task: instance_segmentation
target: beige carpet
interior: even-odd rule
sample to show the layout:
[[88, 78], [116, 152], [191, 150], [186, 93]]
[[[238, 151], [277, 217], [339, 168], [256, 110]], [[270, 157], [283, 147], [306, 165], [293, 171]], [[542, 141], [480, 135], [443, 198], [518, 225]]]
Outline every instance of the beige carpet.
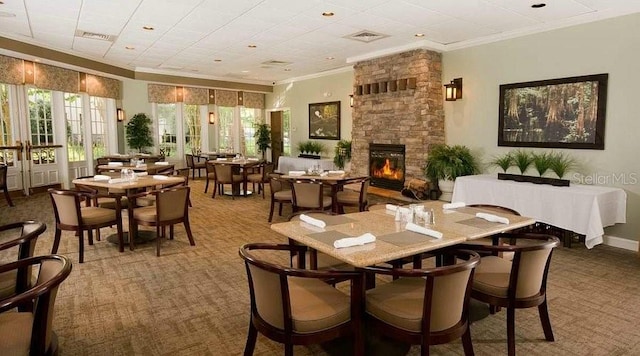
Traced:
[[[190, 211], [196, 247], [189, 246], [184, 229], [178, 225], [175, 240], [163, 242], [161, 258], [155, 257], [155, 244], [142, 245], [132, 252], [119, 253], [115, 246], [103, 240], [85, 249], [85, 263], [79, 265], [77, 238], [65, 231], [59, 252], [74, 260], [73, 272], [61, 287], [57, 298], [54, 325], [60, 341], [60, 355], [241, 355], [244, 346], [249, 315], [249, 299], [243, 264], [237, 253], [238, 247], [247, 242], [284, 242], [285, 238], [271, 231], [267, 222], [269, 200], [256, 197], [230, 199], [225, 197], [213, 199], [203, 194], [203, 180], [192, 183], [193, 207]], [[550, 311], [556, 342], [545, 342], [536, 309], [520, 310], [516, 313], [517, 353], [523, 355], [639, 355], [640, 350], [640, 260], [635, 253], [603, 246], [588, 250], [578, 244], [571, 249], [559, 248], [554, 253], [548, 285]], [[43, 194], [27, 198], [15, 199], [16, 207], [9, 208], [0, 200], [0, 224], [26, 219], [44, 220], [50, 228], [38, 241], [37, 253], [49, 254], [53, 239], [53, 213], [48, 195]], [[475, 322], [471, 328], [475, 352], [479, 355], [506, 355], [505, 311]], [[343, 355], [345, 348], [334, 346], [295, 347], [295, 355], [325, 355], [327, 350]], [[281, 345], [259, 336], [255, 355], [283, 354]], [[431, 347], [432, 355], [462, 355], [460, 342]], [[390, 354], [385, 343], [376, 343], [369, 353]], [[420, 349], [413, 347], [408, 354], [417, 355]], [[109, 235], [109, 229], [103, 229], [103, 236]], [[285, 221], [277, 216], [273, 222]], [[403, 350], [391, 345], [392, 350]]]

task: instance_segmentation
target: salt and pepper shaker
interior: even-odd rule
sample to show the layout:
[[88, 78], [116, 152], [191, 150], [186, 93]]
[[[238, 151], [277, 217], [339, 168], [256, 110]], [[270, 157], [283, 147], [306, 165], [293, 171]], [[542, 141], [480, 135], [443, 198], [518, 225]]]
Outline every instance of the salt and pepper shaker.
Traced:
[[430, 225], [434, 225], [435, 223], [435, 216], [433, 208], [430, 209], [429, 223]]

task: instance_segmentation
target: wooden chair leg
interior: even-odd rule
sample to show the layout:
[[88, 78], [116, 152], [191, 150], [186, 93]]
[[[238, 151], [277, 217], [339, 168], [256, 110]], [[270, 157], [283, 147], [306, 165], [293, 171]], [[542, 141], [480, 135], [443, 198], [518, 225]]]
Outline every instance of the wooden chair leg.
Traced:
[[209, 184], [209, 179], [207, 178], [205, 186], [205, 190], [204, 193], [206, 194], [208, 190]]
[[88, 237], [89, 245], [93, 245], [93, 230], [89, 229], [88, 232]]
[[251, 356], [253, 355], [257, 339], [257, 330], [251, 321], [250, 321], [248, 330], [248, 334], [246, 343], [244, 351], [244, 356]]
[[96, 239], [97, 241], [101, 241], [100, 229], [98, 227], [96, 230]]
[[285, 351], [285, 356], [293, 356], [293, 344], [289, 343], [285, 343], [284, 345]]
[[163, 239], [161, 234], [161, 230], [160, 226], [156, 226], [156, 254], [158, 258], [160, 255], [160, 248], [161, 242]]
[[60, 242], [61, 234], [61, 230], [56, 228], [54, 239], [54, 241], [51, 253], [54, 254], [56, 254], [58, 250]]
[[470, 356], [474, 355], [473, 347], [471, 337], [470, 331], [470, 327], [467, 325], [465, 332], [462, 336], [463, 349], [464, 349], [465, 356]]
[[545, 297], [544, 302], [538, 306], [539, 313], [543, 329], [545, 336], [546, 341], [554, 341], [554, 337], [548, 311], [547, 301]]
[[269, 215], [268, 222], [271, 222], [272, 220], [273, 213], [274, 211], [274, 207], [275, 203], [274, 200], [271, 200], [270, 209]]
[[169, 239], [172, 240], [174, 239], [174, 225], [170, 225], [169, 228]]
[[84, 261], [84, 235], [83, 231], [79, 231], [78, 237], [79, 241], [79, 263], [83, 263]]
[[515, 347], [515, 308], [511, 307], [507, 309], [507, 332], [508, 354], [510, 356], [515, 356], [516, 352]]
[[186, 218], [183, 223], [185, 227], [189, 241], [191, 246], [195, 246], [195, 244], [190, 226], [190, 224], [188, 218]]
[[4, 196], [7, 202], [10, 207], [13, 207], [14, 205], [9, 194], [8, 188], [6, 187], [3, 188], [4, 192]]

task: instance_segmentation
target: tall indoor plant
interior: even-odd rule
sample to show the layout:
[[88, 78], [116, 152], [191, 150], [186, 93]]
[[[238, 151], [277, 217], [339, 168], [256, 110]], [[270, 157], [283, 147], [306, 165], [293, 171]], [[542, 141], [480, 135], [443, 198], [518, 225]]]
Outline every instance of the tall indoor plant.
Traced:
[[270, 143], [271, 145], [271, 133], [270, 126], [265, 123], [261, 123], [256, 125], [256, 130], [254, 136], [256, 139], [256, 144], [258, 151], [262, 153], [262, 158], [265, 159], [267, 149], [271, 148]]
[[444, 144], [438, 144], [433, 146], [428, 155], [424, 171], [426, 176], [433, 182], [438, 182], [438, 186], [441, 192], [440, 200], [450, 201], [452, 196], [453, 188], [455, 179], [460, 176], [475, 174], [478, 170], [476, 160], [469, 149], [465, 146], [457, 145], [451, 146]]
[[144, 113], [138, 113], [132, 117], [126, 125], [126, 134], [128, 146], [141, 152], [144, 148], [153, 146], [153, 140], [150, 127], [151, 125], [151, 119]]

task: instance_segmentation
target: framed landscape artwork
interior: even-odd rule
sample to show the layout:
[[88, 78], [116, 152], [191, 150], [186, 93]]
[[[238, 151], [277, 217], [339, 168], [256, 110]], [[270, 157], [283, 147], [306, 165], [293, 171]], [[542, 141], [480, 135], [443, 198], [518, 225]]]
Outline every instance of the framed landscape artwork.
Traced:
[[335, 102], [317, 103], [309, 104], [309, 139], [321, 139], [340, 140], [340, 101]]
[[591, 75], [529, 82], [500, 85], [499, 120], [498, 146], [560, 148], [589, 149], [604, 150], [604, 137], [608, 74]]

